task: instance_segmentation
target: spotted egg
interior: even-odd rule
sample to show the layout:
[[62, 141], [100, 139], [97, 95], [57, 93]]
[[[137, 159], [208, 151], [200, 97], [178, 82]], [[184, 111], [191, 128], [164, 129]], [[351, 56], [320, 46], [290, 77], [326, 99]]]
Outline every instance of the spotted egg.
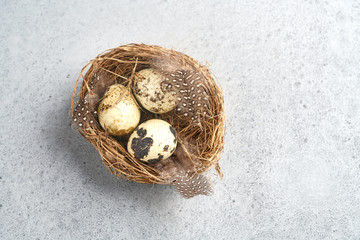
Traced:
[[161, 114], [168, 112], [172, 110], [176, 107], [177, 103], [177, 98], [175, 92], [171, 91], [172, 86], [165, 82], [170, 79], [168, 79], [161, 73], [152, 68], [148, 68], [140, 71], [135, 75], [133, 87], [133, 91], [136, 98], [141, 105], [147, 110], [153, 113]]
[[176, 149], [177, 143], [176, 131], [170, 124], [165, 121], [158, 119], [151, 119], [139, 125], [134, 131], [131, 135], [128, 141], [127, 147], [128, 151], [131, 155], [137, 159], [147, 163], [152, 163], [160, 161], [166, 159], [172, 155]]
[[125, 86], [119, 84], [115, 84], [110, 86], [103, 98], [98, 108], [98, 116], [100, 124], [109, 134], [116, 136], [120, 136], [125, 135], [132, 132], [138, 124], [140, 120], [140, 110], [138, 107], [134, 98]]

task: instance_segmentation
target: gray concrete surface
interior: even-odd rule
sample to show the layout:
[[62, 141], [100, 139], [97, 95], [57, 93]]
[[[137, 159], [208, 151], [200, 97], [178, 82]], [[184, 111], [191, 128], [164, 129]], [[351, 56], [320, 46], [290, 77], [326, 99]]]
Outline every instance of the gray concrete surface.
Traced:
[[[0, 5], [0, 148], [0, 239], [267, 239], [360, 239], [360, 1], [354, 1], [182, 1], [13, 1], [1, 0]], [[100, 161], [98, 153], [71, 128], [69, 111], [72, 89], [80, 70], [87, 62], [103, 50], [131, 42], [155, 44], [185, 52], [204, 63], [208, 62], [224, 89], [227, 116], [226, 145], [221, 164], [225, 176], [222, 181], [212, 173], [216, 194], [211, 197], [200, 196], [189, 200], [183, 199], [167, 186], [155, 186], [132, 183], [112, 177]]]

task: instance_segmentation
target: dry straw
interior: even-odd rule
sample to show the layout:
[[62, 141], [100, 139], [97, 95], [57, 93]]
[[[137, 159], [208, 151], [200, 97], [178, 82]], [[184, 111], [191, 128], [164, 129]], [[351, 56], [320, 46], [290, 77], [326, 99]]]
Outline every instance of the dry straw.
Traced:
[[[128, 44], [103, 52], [85, 66], [77, 80], [73, 92], [71, 109], [74, 125], [79, 133], [91, 143], [99, 152], [105, 165], [109, 168], [111, 173], [135, 182], [158, 184], [168, 184], [172, 182], [175, 176], [164, 175], [155, 165], [150, 165], [137, 160], [128, 154], [126, 147], [126, 137], [118, 138], [111, 136], [103, 130], [98, 122], [96, 110], [99, 102], [107, 87], [115, 83], [119, 83], [131, 89], [133, 77], [139, 70], [150, 67], [156, 67], [168, 72], [179, 70], [190, 70], [202, 74], [204, 82], [203, 86], [209, 99], [208, 103], [207, 116], [200, 118], [200, 121], [191, 121], [183, 118], [175, 110], [167, 114], [156, 115], [143, 110], [141, 121], [152, 118], [160, 118], [170, 123], [176, 129], [178, 136], [178, 148], [182, 148], [184, 153], [188, 158], [194, 174], [201, 174], [207, 171], [213, 166], [222, 178], [222, 172], [218, 162], [223, 149], [225, 121], [223, 93], [221, 87], [216, 83], [207, 67], [203, 66], [199, 62], [183, 53], [153, 45], [135, 44]], [[76, 87], [82, 78], [81, 88]], [[75, 96], [78, 96], [78, 100], [75, 104]], [[176, 161], [182, 159], [172, 159]]]

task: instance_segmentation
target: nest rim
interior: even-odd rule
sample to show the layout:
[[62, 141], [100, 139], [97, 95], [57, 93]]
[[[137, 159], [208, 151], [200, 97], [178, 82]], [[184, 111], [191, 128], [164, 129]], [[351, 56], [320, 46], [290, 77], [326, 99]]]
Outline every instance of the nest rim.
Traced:
[[[79, 101], [85, 98], [86, 94], [91, 93], [90, 82], [93, 74], [101, 69], [115, 75], [117, 79], [122, 80], [121, 84], [127, 85], [130, 91], [132, 79], [135, 73], [145, 66], [151, 66], [153, 59], [163, 55], [170, 56], [170, 59], [178, 62], [184, 65], [189, 65], [204, 75], [207, 81], [209, 94], [212, 100], [213, 114], [211, 120], [203, 123], [202, 130], [205, 135], [202, 135], [205, 144], [200, 143], [201, 147], [197, 144], [202, 165], [196, 172], [198, 174], [203, 174], [215, 166], [215, 169], [222, 180], [223, 174], [219, 162], [223, 152], [225, 128], [226, 121], [225, 121], [224, 98], [221, 86], [208, 67], [201, 64], [193, 58], [183, 53], [170, 49], [161, 47], [156, 45], [136, 44], [132, 43], [109, 49], [101, 53], [83, 67], [77, 79], [72, 93], [71, 110], [72, 116], [74, 116], [74, 105], [77, 94], [79, 95]], [[159, 170], [146, 163], [137, 160], [128, 153], [126, 148], [114, 137], [106, 133], [98, 122], [85, 128], [75, 127], [78, 132], [97, 149], [105, 166], [109, 169], [110, 173], [128, 180], [140, 183], [159, 184], [171, 184], [170, 180], [160, 176]], [[185, 128], [179, 129], [179, 125], [174, 127], [179, 134], [185, 136], [187, 131], [191, 133], [191, 130]], [[77, 89], [81, 79], [82, 81], [79, 92]], [[179, 136], [177, 144], [183, 144]], [[172, 117], [167, 119], [172, 126]]]

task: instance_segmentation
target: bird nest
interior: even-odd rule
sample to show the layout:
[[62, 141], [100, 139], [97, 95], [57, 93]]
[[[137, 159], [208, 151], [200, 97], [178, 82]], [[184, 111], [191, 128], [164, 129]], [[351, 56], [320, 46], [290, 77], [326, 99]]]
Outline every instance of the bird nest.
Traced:
[[[182, 53], [157, 46], [140, 44], [129, 44], [105, 51], [89, 62], [82, 70], [77, 80], [73, 91], [71, 108], [73, 123], [77, 131], [97, 149], [102, 158], [103, 163], [107, 166], [111, 173], [135, 182], [157, 184], [173, 184], [184, 197], [191, 197], [198, 194], [209, 194], [212, 190], [204, 173], [214, 166], [222, 179], [222, 172], [218, 162], [222, 153], [224, 142], [225, 117], [224, 110], [224, 100], [221, 88], [215, 81], [207, 67], [202, 65], [196, 60]], [[126, 149], [129, 135], [120, 137], [111, 136], [99, 124], [97, 113], [97, 108], [107, 88], [113, 84], [121, 84], [134, 92], [134, 78], [138, 71], [150, 67], [156, 69], [166, 76], [163, 85], [164, 91], [170, 91], [178, 96], [177, 107], [170, 112], [163, 114], [154, 114], [141, 108], [141, 118], [140, 123], [155, 118], [164, 120], [172, 125], [177, 133], [178, 145], [173, 155], [169, 158], [156, 163], [144, 163], [131, 156]], [[195, 188], [194, 183], [201, 187]], [[189, 192], [188, 188], [192, 188], [192, 192]], [[80, 79], [82, 84], [78, 86]]]

